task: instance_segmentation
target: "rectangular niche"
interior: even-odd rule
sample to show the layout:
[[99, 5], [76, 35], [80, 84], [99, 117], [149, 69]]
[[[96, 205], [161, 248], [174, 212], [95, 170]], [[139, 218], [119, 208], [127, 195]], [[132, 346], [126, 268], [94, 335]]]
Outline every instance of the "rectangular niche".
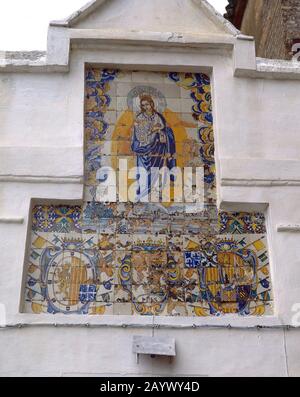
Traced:
[[[216, 316], [229, 314], [250, 315], [272, 314], [272, 296], [264, 213], [231, 213], [218, 211], [216, 204], [215, 162], [210, 77], [200, 73], [171, 73], [104, 70], [87, 67], [86, 72], [85, 119], [85, 189], [83, 205], [35, 205], [32, 212], [31, 246], [27, 262], [27, 274], [23, 311], [30, 313], [52, 313], [106, 315]], [[153, 189], [141, 182], [134, 186], [139, 202], [120, 202], [120, 186], [116, 192], [116, 199], [109, 202], [100, 201], [110, 186], [104, 184], [106, 176], [102, 171], [104, 166], [114, 171], [119, 182], [119, 159], [125, 160], [129, 169], [138, 166], [149, 175], [150, 169], [197, 167], [203, 170], [204, 193], [202, 207], [184, 202], [175, 202], [175, 178], [171, 179], [171, 202], [141, 202], [143, 197]]]

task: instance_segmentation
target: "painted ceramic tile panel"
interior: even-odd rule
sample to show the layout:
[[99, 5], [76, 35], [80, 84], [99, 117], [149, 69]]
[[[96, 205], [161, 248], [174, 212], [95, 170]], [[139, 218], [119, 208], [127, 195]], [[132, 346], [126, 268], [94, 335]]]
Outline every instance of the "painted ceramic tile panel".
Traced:
[[[214, 145], [210, 79], [205, 74], [175, 73], [129, 72], [88, 68], [86, 72], [85, 129], [85, 192], [82, 206], [61, 205], [55, 206], [36, 205], [33, 210], [31, 244], [28, 261], [24, 311], [34, 313], [72, 313], [98, 315], [113, 314], [181, 316], [260, 315], [272, 313], [272, 294], [264, 213], [236, 213], [218, 212], [216, 204]], [[171, 201], [144, 202], [143, 198], [154, 191], [153, 182], [143, 184], [140, 176], [133, 190], [134, 201], [122, 200], [122, 185], [116, 193], [115, 199], [105, 203], [101, 199], [114, 184], [114, 179], [103, 188], [103, 182], [108, 180], [102, 167], [110, 167], [118, 178], [123, 169], [118, 160], [126, 160], [127, 168], [136, 167], [146, 172], [147, 179], [152, 168], [157, 170], [188, 167], [203, 169], [204, 206], [200, 209], [184, 202], [175, 202], [175, 187], [178, 174], [171, 176]]]

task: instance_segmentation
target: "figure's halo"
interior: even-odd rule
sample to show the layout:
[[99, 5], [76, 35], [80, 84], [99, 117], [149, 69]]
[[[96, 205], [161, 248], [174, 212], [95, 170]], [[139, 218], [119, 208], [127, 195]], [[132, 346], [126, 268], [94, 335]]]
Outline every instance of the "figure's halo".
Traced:
[[141, 110], [140, 107], [140, 96], [144, 95], [148, 95], [151, 96], [154, 102], [156, 110], [161, 113], [164, 112], [167, 106], [167, 102], [165, 96], [157, 89], [153, 87], [149, 86], [146, 86], [140, 85], [135, 87], [128, 93], [127, 100], [127, 105], [129, 109], [135, 112], [139, 112]]

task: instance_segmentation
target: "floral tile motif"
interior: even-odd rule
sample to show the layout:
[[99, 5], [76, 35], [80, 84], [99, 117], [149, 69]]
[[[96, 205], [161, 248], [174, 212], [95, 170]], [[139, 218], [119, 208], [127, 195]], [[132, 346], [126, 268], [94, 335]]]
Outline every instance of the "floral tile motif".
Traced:
[[235, 213], [219, 212], [220, 233], [229, 234], [229, 233], [234, 234], [242, 234], [249, 233], [251, 234], [266, 233], [265, 218], [264, 214], [260, 213], [244, 213], [246, 212], [239, 213]]
[[[131, 72], [93, 68], [86, 68], [85, 117], [84, 192], [82, 205], [36, 205], [32, 212], [31, 244], [27, 260], [23, 311], [31, 313], [102, 315], [211, 316], [231, 315], [268, 315], [273, 313], [273, 298], [268, 256], [268, 248], [264, 213], [254, 213], [217, 211], [217, 200], [213, 125], [210, 80], [207, 75], [200, 73]], [[101, 202], [111, 185], [104, 187], [100, 184], [107, 179], [107, 166], [116, 171], [117, 181], [122, 174], [121, 161], [127, 159], [129, 167], [140, 165], [147, 169], [148, 165], [162, 167], [203, 167], [204, 204], [175, 202], [173, 182], [171, 192], [171, 202], [137, 202], [136, 195], [144, 189], [135, 189], [135, 200], [120, 203], [120, 192], [116, 196], [117, 202]], [[149, 105], [148, 116], [155, 121], [150, 129], [141, 99]], [[159, 136], [152, 132], [159, 127]], [[98, 170], [105, 166], [105, 173]], [[145, 150], [139, 154], [140, 146]], [[158, 193], [154, 188], [150, 193]]]
[[52, 232], [67, 233], [72, 231], [76, 231], [81, 232], [81, 218], [82, 210], [80, 206], [42, 206], [38, 205], [34, 207], [32, 214], [32, 231], [48, 232]]

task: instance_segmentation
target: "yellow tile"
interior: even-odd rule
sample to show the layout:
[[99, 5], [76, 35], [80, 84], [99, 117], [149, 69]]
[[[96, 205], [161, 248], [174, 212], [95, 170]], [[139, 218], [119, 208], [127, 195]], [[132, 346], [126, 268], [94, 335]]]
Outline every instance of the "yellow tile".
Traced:
[[40, 236], [35, 239], [35, 240], [32, 244], [35, 248], [40, 249], [44, 247], [46, 245], [47, 241], [47, 240]]
[[259, 251], [260, 251], [266, 248], [265, 245], [262, 240], [258, 240], [252, 243], [252, 244], [258, 252]]

